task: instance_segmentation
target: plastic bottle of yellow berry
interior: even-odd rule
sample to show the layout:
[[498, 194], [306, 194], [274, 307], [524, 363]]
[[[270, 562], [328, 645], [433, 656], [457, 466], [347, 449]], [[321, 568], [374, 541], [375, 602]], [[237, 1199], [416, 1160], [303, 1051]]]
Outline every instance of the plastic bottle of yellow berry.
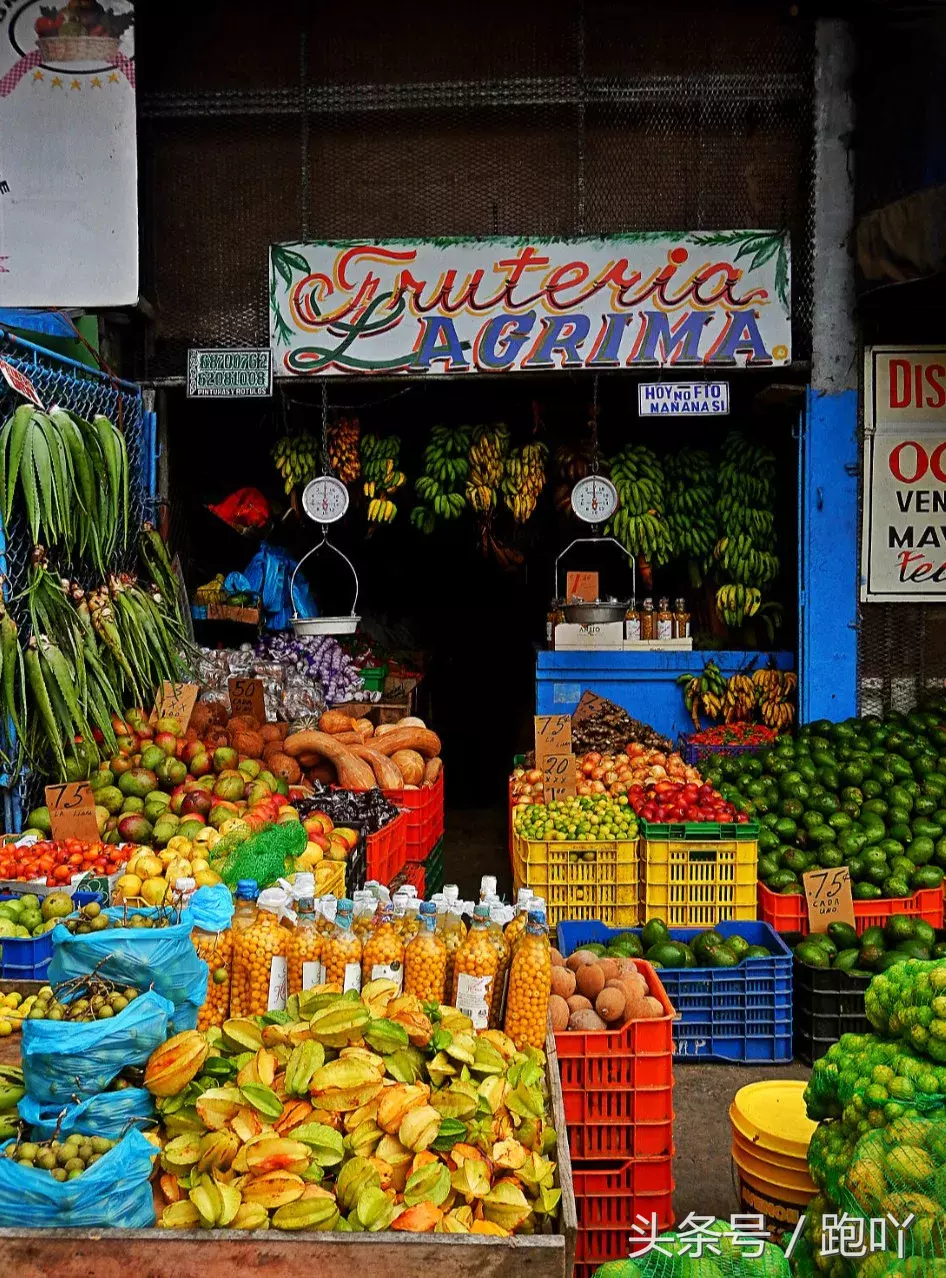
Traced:
[[323, 936], [317, 927], [315, 903], [311, 895], [299, 899], [297, 921], [289, 942], [288, 963], [288, 991], [291, 996], [324, 983], [324, 967], [322, 962]]
[[255, 881], [246, 881], [256, 898], [253, 917], [247, 909], [245, 916], [238, 907], [233, 919], [233, 986], [239, 990], [240, 1016], [262, 1015], [269, 1010], [284, 1010], [287, 994], [287, 954], [291, 933], [282, 923], [288, 903], [287, 894], [281, 889], [266, 889], [257, 895]]
[[447, 950], [436, 930], [437, 906], [432, 902], [422, 902], [419, 907], [421, 930], [408, 944], [405, 951], [405, 971], [404, 988], [406, 993], [413, 994], [423, 1001], [441, 1004], [445, 1001], [446, 991]]
[[232, 945], [230, 1006], [229, 1013], [230, 1017], [240, 1017], [248, 1014], [243, 1010], [249, 992], [250, 941], [245, 935], [254, 923], [257, 915], [256, 901], [258, 894], [258, 885], [255, 880], [245, 879], [237, 883], [235, 908], [231, 923]]
[[530, 909], [525, 932], [516, 946], [510, 966], [504, 1029], [520, 1050], [527, 1046], [542, 1048], [545, 1041], [549, 999], [551, 991], [551, 956], [544, 913]]
[[397, 986], [399, 992], [403, 989], [405, 948], [403, 940], [395, 924], [393, 908], [383, 907], [376, 927], [364, 942], [362, 960], [362, 983], [383, 979], [393, 981]]
[[527, 923], [529, 904], [533, 897], [532, 889], [523, 887], [518, 890], [515, 915], [504, 931], [505, 938], [511, 950], [520, 936], [524, 933]]
[[499, 953], [489, 933], [489, 906], [481, 903], [475, 906], [470, 931], [456, 952], [454, 963], [453, 992], [452, 1002], [455, 1007], [469, 1017], [477, 1030], [487, 1029], [495, 991], [496, 974], [499, 967]]
[[353, 902], [349, 897], [338, 900], [338, 906], [332, 934], [324, 940], [322, 952], [326, 983], [335, 985], [344, 992], [351, 990], [360, 991], [361, 985], [363, 947], [360, 940], [353, 930]]

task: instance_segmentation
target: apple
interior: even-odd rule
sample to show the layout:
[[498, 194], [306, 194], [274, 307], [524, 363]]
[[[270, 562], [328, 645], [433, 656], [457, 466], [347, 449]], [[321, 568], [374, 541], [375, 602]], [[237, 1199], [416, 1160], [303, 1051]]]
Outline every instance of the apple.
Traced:
[[329, 843], [329, 847], [326, 854], [328, 859], [334, 861], [346, 861], [348, 857], [349, 849], [341, 840], [330, 839]]
[[171, 733], [158, 731], [154, 737], [154, 745], [162, 749], [166, 755], [171, 756], [176, 755], [178, 742], [178, 738]]
[[206, 753], [205, 748], [199, 740], [185, 741], [181, 757], [182, 757], [185, 763], [190, 764], [192, 760], [201, 754]]
[[132, 756], [138, 751], [138, 738], [134, 735], [122, 733], [116, 737], [116, 745], [120, 754], [127, 756]]
[[348, 850], [352, 850], [356, 847], [359, 837], [358, 832], [353, 829], [346, 827], [335, 827], [330, 836], [334, 840], [341, 841]]
[[328, 815], [320, 811], [316, 811], [310, 813], [305, 819], [303, 823], [307, 832], [311, 835], [314, 832], [320, 832], [329, 835], [334, 828], [334, 824]]

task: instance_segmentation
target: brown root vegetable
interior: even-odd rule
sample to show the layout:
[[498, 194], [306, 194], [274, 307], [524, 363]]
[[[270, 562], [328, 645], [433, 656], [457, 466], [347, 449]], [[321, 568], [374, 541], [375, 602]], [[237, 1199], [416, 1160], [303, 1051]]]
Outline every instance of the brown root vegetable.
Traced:
[[614, 988], [605, 988], [598, 995], [595, 1001], [595, 1009], [598, 1015], [608, 1024], [612, 1024], [620, 1020], [624, 1015], [626, 1000], [622, 991]]
[[582, 1010], [593, 1010], [592, 1002], [583, 996], [576, 994], [567, 999], [566, 1001], [570, 1014]]
[[593, 1002], [604, 987], [605, 979], [601, 968], [597, 963], [581, 965], [576, 972], [576, 983], [578, 992]]
[[[275, 755], [285, 753], [282, 742], [278, 741], [271, 741], [264, 744], [260, 757], [267, 763]], [[316, 752], [308, 752], [313, 755]]]
[[382, 734], [376, 732], [373, 742], [374, 747], [389, 757], [401, 749], [413, 749], [426, 758], [431, 759], [441, 754], [441, 741], [437, 734], [425, 728], [413, 727], [403, 728], [397, 727], [394, 731]]
[[302, 772], [297, 760], [285, 754], [280, 753], [272, 755], [268, 761], [269, 769], [277, 778], [281, 777], [290, 784], [296, 784], [301, 780]]
[[396, 751], [391, 757], [392, 762], [396, 765], [402, 775], [404, 784], [412, 786], [419, 786], [424, 779], [425, 769], [425, 760], [417, 751], [404, 749]]
[[258, 719], [252, 714], [240, 715], [231, 717], [227, 726], [231, 733], [244, 731], [258, 733], [260, 730], [261, 725]]
[[434, 785], [441, 775], [443, 766], [441, 757], [437, 756], [427, 761], [424, 771], [423, 782], [424, 785]]
[[260, 735], [264, 743], [273, 742], [281, 742], [284, 738], [286, 733], [283, 729], [288, 726], [274, 723], [266, 723], [260, 729]]
[[343, 788], [355, 791], [363, 791], [376, 788], [375, 776], [370, 765], [364, 760], [359, 758], [345, 745], [326, 733], [309, 730], [289, 734], [284, 743], [284, 753], [294, 758], [305, 753], [317, 753], [334, 764], [339, 783]]
[[397, 725], [392, 723], [382, 723], [377, 726], [374, 733], [375, 737], [381, 737], [397, 730]]
[[399, 790], [403, 788], [404, 779], [398, 766], [394, 761], [372, 749], [362, 745], [350, 747], [352, 753], [358, 758], [364, 760], [370, 764], [378, 786], [383, 790]]
[[549, 1000], [549, 1014], [553, 1031], [562, 1031], [567, 1029], [570, 1014], [565, 1000], [552, 993]]
[[261, 759], [264, 743], [261, 733], [248, 730], [239, 730], [234, 732], [231, 728], [230, 732], [231, 746], [241, 754], [250, 759]]
[[568, 1026], [568, 1030], [588, 1032], [606, 1030], [607, 1026], [603, 1019], [593, 1010], [581, 1010], [570, 1014]]
[[[305, 768], [316, 767], [323, 763], [322, 757], [314, 753], [299, 755], [298, 760], [301, 766]], [[334, 769], [331, 769], [332, 779], [335, 779]]]
[[413, 727], [422, 728], [426, 728], [426, 724], [424, 720], [415, 716], [405, 716], [398, 720], [396, 726], [400, 728], [408, 728]]
[[605, 978], [605, 982], [617, 976], [618, 972], [617, 964], [611, 958], [602, 958], [598, 961]]
[[566, 966], [573, 971], [577, 971], [580, 966], [590, 963], [597, 964], [598, 960], [596, 955], [592, 952], [587, 950], [577, 950], [566, 961]]
[[647, 996], [643, 1001], [641, 1005], [643, 1017], [654, 1018], [661, 1017], [665, 1015], [664, 1009], [659, 1000], [651, 996]]
[[618, 958], [613, 960], [618, 970], [618, 974], [638, 974], [638, 969], [633, 959], [629, 958]]
[[565, 962], [564, 958], [558, 949], [553, 946], [550, 947], [552, 966], [565, 966]]
[[576, 981], [574, 973], [564, 966], [553, 966], [552, 971], [551, 988], [554, 993], [564, 999], [571, 997], [576, 992]]
[[336, 710], [327, 710], [321, 716], [319, 722], [319, 730], [324, 733], [333, 734], [344, 732], [351, 732], [355, 730], [355, 721], [348, 715]]

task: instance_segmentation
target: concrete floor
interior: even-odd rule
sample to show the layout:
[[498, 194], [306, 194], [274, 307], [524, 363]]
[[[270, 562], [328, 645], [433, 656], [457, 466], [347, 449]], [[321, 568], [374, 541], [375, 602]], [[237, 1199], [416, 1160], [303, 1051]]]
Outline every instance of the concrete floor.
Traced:
[[[675, 1070], [675, 1211], [678, 1222], [690, 1212], [726, 1218], [740, 1210], [733, 1184], [729, 1106], [740, 1087], [770, 1078], [806, 1080], [811, 1070], [802, 1065], [749, 1067], [714, 1064], [679, 1064]], [[500, 896], [510, 901], [512, 889], [508, 850], [507, 814], [504, 809], [451, 809], [446, 813], [445, 881], [459, 884], [461, 898], [477, 901], [482, 874], [496, 874]]]

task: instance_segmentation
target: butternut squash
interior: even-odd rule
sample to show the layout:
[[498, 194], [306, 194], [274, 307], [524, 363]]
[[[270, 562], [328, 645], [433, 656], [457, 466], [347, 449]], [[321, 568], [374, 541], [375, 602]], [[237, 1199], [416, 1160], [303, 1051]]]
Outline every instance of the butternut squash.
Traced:
[[375, 776], [369, 764], [356, 756], [348, 746], [337, 741], [334, 736], [318, 731], [302, 731], [288, 735], [284, 743], [284, 752], [294, 759], [303, 754], [317, 753], [334, 765], [339, 783], [343, 788], [358, 791], [368, 790], [376, 787]]
[[403, 788], [404, 778], [397, 764], [382, 754], [370, 748], [363, 746], [354, 746], [350, 748], [353, 754], [369, 763], [372, 769], [378, 785], [382, 790], [399, 790]]
[[438, 756], [427, 761], [422, 779], [424, 785], [433, 785], [439, 778], [442, 772], [442, 759]]
[[422, 756], [414, 750], [399, 750], [392, 756], [392, 760], [402, 774], [404, 784], [411, 786], [419, 786], [424, 777], [425, 762]]
[[354, 731], [354, 720], [348, 715], [336, 710], [327, 710], [321, 716], [319, 722], [319, 730], [325, 733], [334, 734]]
[[376, 733], [372, 742], [373, 748], [389, 757], [401, 749], [414, 750], [426, 758], [430, 759], [441, 754], [441, 742], [436, 733], [427, 729], [411, 727], [409, 728], [397, 728], [393, 731], [380, 735]]
[[369, 738], [374, 735], [375, 727], [371, 720], [364, 718], [360, 718], [355, 721], [355, 731], [359, 733], [363, 738]]

